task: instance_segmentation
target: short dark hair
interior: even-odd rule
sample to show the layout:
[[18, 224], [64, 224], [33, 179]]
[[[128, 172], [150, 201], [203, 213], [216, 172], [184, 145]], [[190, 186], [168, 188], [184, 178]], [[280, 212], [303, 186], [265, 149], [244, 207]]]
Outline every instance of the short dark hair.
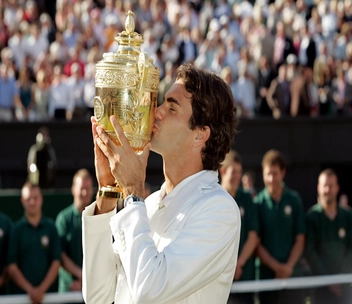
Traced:
[[286, 165], [285, 160], [283, 156], [279, 151], [272, 149], [271, 149], [264, 154], [262, 161], [262, 169], [267, 166], [275, 166], [275, 165], [279, 166], [281, 170], [282, 170], [286, 169]]
[[184, 64], [179, 67], [177, 71], [177, 79], [183, 79], [186, 91], [192, 95], [191, 101], [192, 109], [192, 115], [189, 121], [189, 126], [192, 131], [197, 127], [202, 128], [208, 126], [210, 129], [210, 136], [202, 150], [202, 162], [205, 170], [217, 170], [221, 167], [221, 163], [233, 144], [234, 139], [234, 135], [237, 131], [238, 118], [234, 100], [230, 87], [221, 77], [212, 72], [200, 69], [190, 64]]

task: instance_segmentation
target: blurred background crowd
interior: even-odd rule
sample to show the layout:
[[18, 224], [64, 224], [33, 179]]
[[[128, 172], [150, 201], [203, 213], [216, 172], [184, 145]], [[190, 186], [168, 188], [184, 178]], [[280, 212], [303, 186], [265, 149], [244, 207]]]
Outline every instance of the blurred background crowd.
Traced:
[[117, 51], [116, 35], [124, 30], [125, 12], [132, 10], [135, 14], [136, 30], [143, 38], [142, 50], [147, 52], [161, 72], [160, 77], [159, 103], [163, 103], [163, 96], [173, 80], [175, 68], [181, 63], [189, 62], [220, 74], [230, 84], [241, 116], [249, 118], [264, 116], [277, 118], [294, 116], [343, 116], [352, 115], [352, 46], [351, 37], [352, 1], [324, 0], [259, 0], [255, 1], [221, 0], [128, 0], [59, 0], [53, 1], [35, 0], [1, 0], [0, 5], [0, 48], [1, 52], [0, 83], [0, 121], [86, 120], [93, 114], [94, 82], [95, 65], [105, 52]]

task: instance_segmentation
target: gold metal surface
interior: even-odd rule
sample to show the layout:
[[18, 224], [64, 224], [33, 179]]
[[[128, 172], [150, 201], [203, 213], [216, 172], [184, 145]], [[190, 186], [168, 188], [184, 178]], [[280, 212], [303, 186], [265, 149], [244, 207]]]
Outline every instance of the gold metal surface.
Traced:
[[124, 132], [132, 147], [137, 153], [142, 151], [151, 138], [152, 127], [154, 122], [154, 115], [157, 104], [157, 97], [160, 73], [157, 67], [153, 64], [153, 60], [145, 52], [141, 52], [140, 46], [143, 42], [142, 36], [135, 31], [135, 23], [133, 17], [133, 12], [129, 11], [126, 14], [125, 31], [119, 33], [115, 39], [118, 43], [118, 50], [114, 53], [103, 53], [103, 59], [96, 64], [95, 85], [96, 91], [96, 95], [94, 99], [94, 115], [99, 124], [103, 127], [115, 143], [119, 144], [118, 140], [109, 119], [110, 115], [115, 115], [124, 130]]
[[96, 64], [95, 84], [96, 90], [96, 96], [94, 99], [94, 114], [99, 124], [104, 128], [114, 141], [119, 144], [109, 119], [110, 115], [115, 115], [123, 128], [128, 139], [132, 147], [135, 151], [141, 151], [150, 140], [155, 110], [157, 103], [157, 96], [160, 72], [146, 52], [141, 52], [140, 46], [143, 42], [141, 35], [135, 32], [135, 25], [133, 17], [133, 12], [128, 11], [125, 24], [125, 30], [115, 38], [119, 45], [118, 49], [116, 53], [103, 53], [103, 59]]

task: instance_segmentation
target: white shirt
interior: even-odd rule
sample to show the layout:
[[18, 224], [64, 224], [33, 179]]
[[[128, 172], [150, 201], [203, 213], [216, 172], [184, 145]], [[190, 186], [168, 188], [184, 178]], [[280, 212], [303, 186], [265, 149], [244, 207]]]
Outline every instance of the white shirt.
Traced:
[[[240, 215], [237, 205], [233, 199], [218, 183], [218, 174], [214, 171], [202, 171], [182, 181], [165, 197], [165, 185], [146, 199], [145, 203], [135, 202], [117, 213], [113, 212], [94, 216], [95, 203], [87, 207], [82, 216], [83, 228], [83, 295], [87, 304], [100, 304], [112, 303], [119, 304], [140, 303], [225, 304], [228, 298], [237, 261], [240, 231]], [[112, 245], [112, 233], [115, 241]]]

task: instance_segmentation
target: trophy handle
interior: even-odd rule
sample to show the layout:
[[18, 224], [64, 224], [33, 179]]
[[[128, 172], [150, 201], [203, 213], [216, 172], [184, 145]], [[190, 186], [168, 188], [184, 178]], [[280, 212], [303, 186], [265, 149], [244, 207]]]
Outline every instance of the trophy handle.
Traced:
[[148, 78], [149, 62], [149, 58], [147, 53], [145, 52], [140, 52], [138, 62], [139, 82], [139, 84], [137, 86], [137, 90], [138, 102], [140, 102], [142, 98], [146, 84]]

